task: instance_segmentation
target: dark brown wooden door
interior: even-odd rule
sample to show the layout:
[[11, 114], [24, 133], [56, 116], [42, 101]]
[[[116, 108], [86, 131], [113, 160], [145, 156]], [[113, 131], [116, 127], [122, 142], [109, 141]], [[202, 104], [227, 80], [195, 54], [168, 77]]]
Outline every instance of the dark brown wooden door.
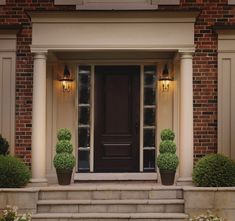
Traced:
[[139, 112], [140, 108], [140, 66], [96, 66], [95, 71], [95, 129], [94, 153], [95, 155], [95, 172], [135, 172], [139, 171], [139, 134], [140, 116]]

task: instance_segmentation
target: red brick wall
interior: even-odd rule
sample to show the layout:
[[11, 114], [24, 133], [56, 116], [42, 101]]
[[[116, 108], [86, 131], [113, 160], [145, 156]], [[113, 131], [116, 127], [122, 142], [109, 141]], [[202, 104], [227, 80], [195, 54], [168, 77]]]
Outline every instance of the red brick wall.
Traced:
[[[171, 9], [175, 10], [188, 9], [199, 10], [200, 12], [195, 25], [195, 38], [196, 52], [194, 56], [193, 64], [194, 106], [194, 150], [195, 160], [206, 154], [217, 151], [217, 36], [212, 27], [215, 24], [228, 24], [235, 23], [234, 13], [235, 11], [235, 6], [227, 6], [227, 0], [181, 0], [181, 6], [160, 6], [160, 10]], [[75, 10], [75, 6], [53, 6], [53, 0], [7, 0], [6, 6], [0, 6], [0, 24], [22, 24], [22, 29], [18, 32], [17, 44], [16, 79], [16, 142], [15, 153], [26, 161], [30, 166], [31, 152], [31, 130], [32, 108], [32, 99], [33, 65], [32, 54], [30, 53], [31, 35], [31, 23], [25, 11], [38, 10]]]
[[62, 6], [58, 7], [54, 7], [54, 0], [7, 0], [6, 6], [0, 6], [0, 24], [20, 24], [22, 27], [17, 36], [17, 43], [16, 76], [16, 112], [15, 153], [18, 156], [24, 159], [25, 163], [26, 161], [29, 166], [31, 163], [31, 149], [32, 105], [33, 72], [33, 58], [30, 50], [32, 30], [30, 19], [27, 15], [27, 11], [36, 10], [74, 10], [76, 6], [72, 7], [66, 7]]

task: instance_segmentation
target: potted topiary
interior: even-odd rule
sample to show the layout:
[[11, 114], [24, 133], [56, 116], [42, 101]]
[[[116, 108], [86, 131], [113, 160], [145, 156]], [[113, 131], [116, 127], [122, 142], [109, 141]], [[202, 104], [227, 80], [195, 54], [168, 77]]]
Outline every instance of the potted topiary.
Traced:
[[157, 165], [160, 171], [161, 179], [163, 185], [173, 185], [174, 183], [176, 169], [177, 169], [179, 162], [178, 156], [176, 154], [176, 145], [174, 141], [175, 135], [173, 131], [169, 129], [164, 129], [161, 133], [161, 141], [159, 148], [160, 155], [157, 158]]
[[73, 149], [73, 147], [71, 143], [71, 133], [68, 129], [64, 128], [63, 128], [58, 131], [57, 136], [58, 141], [56, 145], [56, 154], [53, 162], [56, 169], [57, 174], [58, 182], [61, 185], [69, 185], [71, 182], [71, 178], [73, 169], [75, 165], [75, 158], [73, 154], [72, 155]]

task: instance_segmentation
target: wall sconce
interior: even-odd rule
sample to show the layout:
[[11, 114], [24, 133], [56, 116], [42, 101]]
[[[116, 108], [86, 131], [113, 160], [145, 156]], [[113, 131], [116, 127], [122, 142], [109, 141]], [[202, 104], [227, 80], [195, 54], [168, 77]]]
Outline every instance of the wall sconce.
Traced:
[[167, 92], [169, 91], [170, 83], [172, 80], [173, 82], [173, 78], [174, 77], [170, 76], [167, 64], [165, 64], [163, 71], [159, 79], [159, 80], [162, 84], [162, 90], [163, 92]]
[[62, 78], [61, 78], [58, 80], [62, 82], [63, 93], [64, 92], [70, 92], [71, 90], [71, 84], [73, 80], [69, 69], [67, 65], [65, 65], [64, 68], [64, 70]]

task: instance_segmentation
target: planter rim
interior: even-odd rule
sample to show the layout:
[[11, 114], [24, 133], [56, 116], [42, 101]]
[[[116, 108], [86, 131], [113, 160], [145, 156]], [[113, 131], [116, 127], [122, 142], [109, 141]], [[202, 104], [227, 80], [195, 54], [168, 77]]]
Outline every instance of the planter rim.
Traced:
[[173, 173], [171, 172], [176, 172], [176, 168], [175, 170], [169, 170], [163, 169], [159, 169], [161, 173], [162, 172], [168, 172]]
[[74, 170], [72, 169], [57, 169], [56, 167], [56, 172], [62, 172], [60, 173], [65, 172], [63, 173], [71, 172]]

